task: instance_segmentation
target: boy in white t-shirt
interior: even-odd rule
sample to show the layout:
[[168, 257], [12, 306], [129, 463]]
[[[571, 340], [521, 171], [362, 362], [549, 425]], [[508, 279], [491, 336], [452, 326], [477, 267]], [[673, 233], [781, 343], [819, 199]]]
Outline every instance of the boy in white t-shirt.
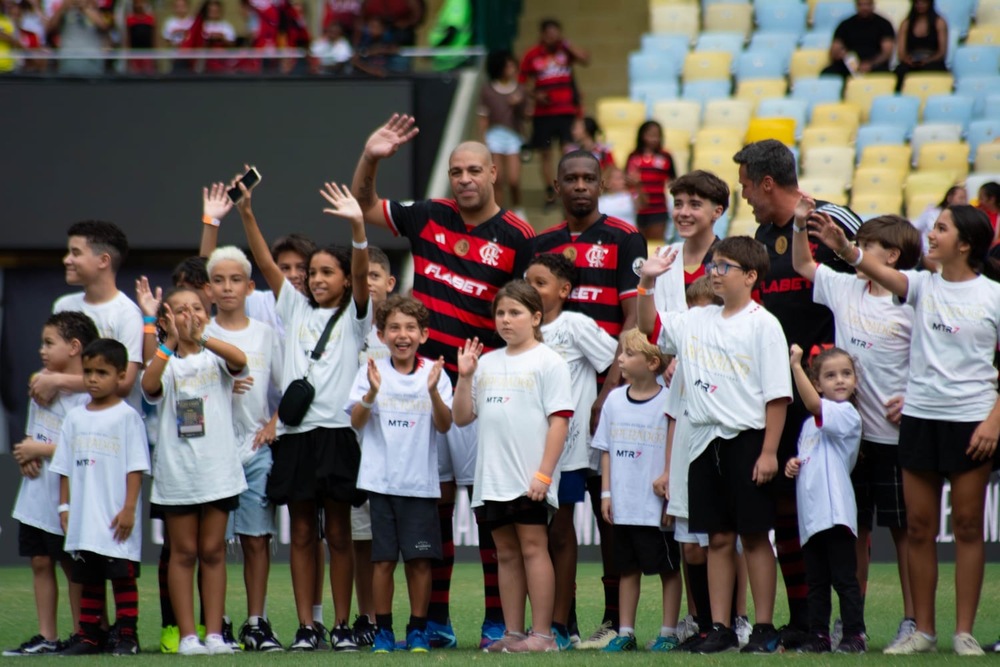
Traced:
[[282, 648], [264, 614], [270, 563], [270, 539], [276, 534], [275, 507], [266, 497], [266, 484], [272, 461], [269, 445], [275, 440], [277, 418], [271, 416], [268, 404], [268, 389], [280, 380], [281, 349], [276, 332], [268, 325], [248, 317], [245, 313], [246, 297], [254, 288], [249, 260], [241, 250], [233, 246], [225, 246], [215, 250], [208, 259], [209, 291], [216, 308], [216, 315], [206, 329], [207, 333], [236, 346], [246, 354], [250, 383], [246, 392], [233, 394], [234, 426], [239, 454], [248, 488], [240, 495], [239, 507], [230, 514], [227, 539], [238, 535], [244, 558], [244, 580], [247, 591], [247, 619], [240, 631], [240, 640], [246, 650], [273, 651]]
[[602, 488], [602, 513], [606, 521], [615, 526], [614, 556], [621, 575], [619, 602], [621, 624], [617, 635], [603, 650], [607, 652], [636, 651], [635, 625], [642, 575], [659, 574], [662, 586], [662, 624], [659, 635], [650, 646], [650, 651], [669, 652], [680, 644], [676, 632], [681, 595], [680, 554], [672, 533], [663, 530], [664, 502], [655, 492], [654, 483], [667, 470], [669, 463], [666, 450], [667, 420], [663, 410], [665, 389], [656, 381], [667, 365], [658, 348], [636, 328], [622, 333], [619, 362], [623, 378], [629, 385], [612, 390], [604, 406], [592, 446], [601, 452]]
[[[13, 446], [13, 456], [21, 468], [23, 477], [12, 514], [19, 523], [18, 544], [20, 556], [31, 559], [36, 609], [39, 623], [38, 634], [15, 649], [4, 651], [3, 656], [42, 655], [54, 653], [58, 650], [57, 618], [58, 585], [55, 573], [57, 561], [70, 581], [70, 559], [63, 548], [64, 536], [57, 509], [59, 502], [59, 476], [51, 471], [49, 465], [58, 445], [61, 426], [68, 411], [89, 401], [88, 393], [60, 393], [50, 405], [43, 406], [32, 400], [29, 407], [25, 439]], [[99, 336], [96, 327], [85, 314], [67, 311], [49, 317], [42, 330], [41, 356], [44, 368], [52, 372], [82, 375], [81, 352]], [[78, 623], [80, 587], [69, 581], [69, 600], [74, 626]]]
[[141, 519], [141, 496], [142, 474], [150, 469], [148, 448], [142, 417], [117, 395], [127, 373], [129, 355], [122, 343], [109, 339], [97, 339], [82, 352], [83, 378], [91, 401], [70, 411], [63, 422], [51, 470], [61, 476], [59, 514], [66, 537], [64, 549], [73, 556], [72, 577], [82, 588], [79, 632], [73, 635], [60, 655], [88, 655], [102, 652], [102, 634], [100, 626], [105, 604], [105, 581], [110, 580], [115, 598], [117, 639], [111, 651], [114, 655], [136, 655], [139, 651], [137, 632], [138, 598], [136, 579], [139, 575], [142, 542]]
[[575, 591], [578, 547], [574, 523], [575, 505], [584, 500], [587, 480], [595, 471], [591, 470], [589, 416], [597, 394], [597, 374], [606, 370], [614, 361], [618, 343], [592, 319], [581, 313], [562, 310], [577, 279], [575, 265], [561, 253], [543, 253], [531, 259], [524, 278], [540, 295], [544, 310], [541, 329], [544, 342], [567, 362], [570, 371], [572, 392], [575, 406], [563, 452], [559, 462], [560, 480], [558, 489], [559, 507], [549, 526], [549, 546], [556, 578], [556, 591], [553, 615], [553, 629], [557, 642], [563, 650], [570, 647], [569, 620]]
[[[857, 563], [862, 599], [866, 591], [872, 529], [876, 516], [879, 525], [889, 528], [895, 547], [902, 591], [904, 614], [895, 638], [890, 645], [895, 645], [907, 638], [916, 628], [907, 564], [907, 527], [901, 468], [898, 461], [899, 425], [909, 368], [909, 360], [914, 314], [911, 304], [897, 304], [891, 292], [859, 271], [855, 276], [837, 272], [814, 261], [808, 236], [800, 228], [805, 226], [812, 202], [806, 198], [797, 212], [792, 247], [793, 266], [798, 273], [814, 283], [813, 300], [831, 308], [836, 326], [836, 346], [850, 351], [860, 368], [858, 406], [864, 427], [860, 458], [851, 475], [858, 506]], [[920, 263], [922, 244], [920, 233], [903, 217], [885, 214], [865, 222], [856, 233], [856, 241], [865, 253], [898, 270], [913, 269]]]
[[714, 290], [725, 305], [657, 315], [652, 296], [656, 278], [672, 268], [678, 252], [674, 249], [649, 258], [642, 267], [639, 287], [638, 322], [641, 331], [654, 337], [665, 354], [677, 354], [687, 389], [687, 413], [690, 419], [689, 522], [691, 530], [710, 534], [708, 566], [713, 630], [695, 650], [701, 654], [736, 650], [739, 642], [731, 623], [731, 594], [735, 581], [734, 553], [738, 534], [743, 544], [754, 601], [756, 620], [748, 644], [740, 650], [749, 653], [776, 652], [779, 636], [772, 623], [776, 572], [775, 556], [767, 534], [774, 524], [774, 503], [767, 484], [778, 474], [777, 447], [792, 388], [784, 352], [787, 346], [781, 326], [775, 318], [750, 297], [770, 266], [765, 246], [746, 236], [735, 236], [720, 241], [713, 250], [713, 261], [705, 266]]
[[411, 611], [406, 630], [406, 649], [418, 653], [431, 649], [427, 629], [427, 609], [431, 598], [431, 560], [441, 558], [441, 540], [437, 508], [440, 489], [437, 461], [437, 435], [451, 428], [452, 385], [443, 370], [443, 358], [434, 362], [417, 356], [417, 347], [428, 339], [429, 311], [413, 297], [392, 296], [377, 310], [376, 325], [380, 341], [389, 348], [389, 359], [370, 359], [357, 372], [345, 409], [363, 441], [358, 487], [368, 491], [372, 532], [371, 558], [374, 565], [375, 634], [373, 652], [391, 653], [396, 647], [392, 616], [393, 576], [399, 555], [404, 559]]

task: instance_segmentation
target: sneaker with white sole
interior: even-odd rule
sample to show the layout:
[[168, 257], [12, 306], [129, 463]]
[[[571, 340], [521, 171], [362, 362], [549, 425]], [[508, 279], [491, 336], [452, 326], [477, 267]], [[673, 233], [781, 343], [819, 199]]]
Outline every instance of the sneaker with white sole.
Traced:
[[338, 625], [331, 630], [330, 635], [330, 641], [332, 648], [335, 652], [355, 652], [359, 649], [355, 640], [353, 630], [346, 622]]
[[213, 633], [206, 636], [204, 645], [210, 655], [222, 655], [233, 654], [235, 651], [232, 645], [220, 634]]
[[893, 646], [903, 641], [916, 631], [916, 623], [914, 619], [910, 618], [904, 618], [900, 623], [895, 638], [890, 642], [889, 646]]
[[908, 637], [897, 644], [884, 649], [883, 653], [889, 655], [910, 655], [924, 653], [934, 653], [937, 649], [937, 638], [929, 639], [921, 632], [915, 631]]
[[581, 642], [576, 648], [580, 650], [602, 650], [614, 639], [618, 636], [618, 632], [614, 630], [611, 621], [604, 621], [594, 632], [588, 639]]
[[676, 633], [677, 636], [682, 643], [688, 639], [692, 635], [697, 634], [699, 629], [696, 621], [692, 615], [688, 614], [677, 624]]
[[646, 648], [653, 652], [669, 652], [674, 650], [680, 645], [680, 641], [676, 635], [670, 636], [659, 636]]
[[832, 631], [830, 634], [831, 645], [835, 647], [839, 645], [844, 638], [843, 629], [843, 624], [842, 619], [838, 618], [833, 623]]
[[208, 655], [209, 651], [196, 635], [189, 635], [180, 640], [177, 651], [177, 655], [189, 656]]
[[959, 633], [953, 636], [953, 648], [957, 656], [981, 656], [986, 655], [977, 640], [970, 633]]
[[58, 652], [60, 647], [58, 640], [47, 640], [41, 635], [37, 635], [23, 643], [17, 648], [3, 651], [2, 655], [6, 657], [54, 654]]
[[734, 630], [737, 636], [738, 642], [741, 648], [748, 644], [752, 633], [752, 628], [747, 616], [738, 616], [735, 621], [734, 626]]
[[261, 652], [282, 651], [283, 648], [272, 629], [269, 622], [263, 618], [259, 618], [255, 624], [251, 624], [248, 619], [241, 628], [239, 637], [244, 647], [248, 651], [257, 651]]

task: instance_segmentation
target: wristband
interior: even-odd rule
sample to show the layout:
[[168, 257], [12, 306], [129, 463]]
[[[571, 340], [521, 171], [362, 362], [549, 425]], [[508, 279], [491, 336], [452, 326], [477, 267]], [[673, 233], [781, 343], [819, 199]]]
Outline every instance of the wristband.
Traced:
[[612, 495], [610, 491], [602, 491], [600, 495], [601, 500], [602, 499], [610, 499]]
[[150, 316], [146, 315], [148, 316], [143, 316], [143, 323], [147, 325], [152, 324], [156, 324], [157, 318], [154, 316]]
[[361, 242], [357, 242], [352, 240], [352, 248], [359, 250], [363, 250], [367, 249], [368, 245], [367, 239]]
[[202, 348], [206, 346], [208, 341], [210, 337], [205, 331], [201, 336], [198, 341]]
[[163, 351], [158, 349], [155, 353], [155, 357], [160, 359], [166, 362], [169, 360], [169, 355], [163, 353]]
[[174, 354], [173, 350], [161, 343], [157, 351], [158, 354], [162, 354], [166, 357], [170, 357]]
[[363, 397], [360, 401], [360, 405], [364, 408], [368, 410], [372, 409], [374, 405], [374, 402], [371, 402], [365, 401]]
[[534, 479], [535, 479], [551, 487], [552, 482], [552, 478], [546, 475], [539, 471], [534, 474]]
[[805, 232], [807, 228], [807, 226], [803, 225], [801, 227], [793, 223], [792, 228], [793, 226], [793, 232], [798, 233]]
[[848, 260], [848, 264], [855, 268], [859, 266], [862, 261], [863, 257], [863, 250], [859, 247], [856, 246], [858, 254], [857, 258], [852, 262]]
[[143, 334], [151, 334], [155, 335], [157, 333], [156, 326], [151, 324], [147, 324], [143, 326]]
[[203, 223], [214, 227], [220, 227], [221, 221], [206, 214], [204, 214], [202, 220]]
[[643, 296], [647, 296], [652, 295], [653, 291], [650, 289], [644, 288], [638, 285], [637, 290], [638, 295]]
[[60, 515], [61, 514], [65, 512], [68, 513], [70, 510], [70, 504], [68, 503], [64, 503], [59, 505], [58, 504], [57, 511]]

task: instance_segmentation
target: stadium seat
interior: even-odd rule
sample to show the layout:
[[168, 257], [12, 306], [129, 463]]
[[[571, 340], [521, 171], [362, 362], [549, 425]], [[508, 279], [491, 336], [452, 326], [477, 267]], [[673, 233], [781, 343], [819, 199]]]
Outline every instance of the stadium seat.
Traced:
[[916, 126], [911, 136], [910, 140], [915, 166], [921, 147], [927, 143], [939, 143], [943, 142], [952, 143], [959, 142], [961, 137], [961, 126], [956, 124], [940, 123], [925, 123]]
[[816, 199], [821, 199], [837, 205], [845, 206], [848, 202], [848, 198], [843, 183], [838, 179], [834, 179], [818, 177], [804, 177], [799, 179], [798, 184], [800, 190], [805, 193]]
[[933, 194], [935, 201], [940, 201], [948, 189], [956, 184], [956, 178], [954, 173], [950, 171], [924, 171], [920, 172], [912, 172], [906, 177], [904, 188], [908, 210], [912, 200], [924, 194]]
[[921, 110], [928, 97], [934, 95], [951, 94], [955, 78], [950, 73], [940, 72], [915, 72], [907, 75], [904, 79], [901, 91], [903, 95], [911, 95], [920, 99]]
[[[829, 54], [827, 49], [814, 49], [802, 48], [793, 52], [789, 64], [789, 75], [794, 85], [800, 80], [820, 77], [821, 72], [829, 63]], [[841, 77], [836, 77], [839, 83], [839, 89], [843, 84]]]
[[690, 159], [691, 149], [691, 140], [692, 136], [688, 131], [675, 128], [670, 128], [665, 131], [663, 142], [664, 148], [671, 153], [676, 171], [678, 176], [688, 172]]
[[812, 14], [812, 25], [814, 29], [825, 29], [834, 31], [841, 22], [845, 19], [856, 14], [856, 7], [853, 1], [846, 0], [822, 0], [815, 5]]
[[869, 124], [895, 124], [903, 128], [908, 138], [911, 134], [918, 121], [921, 100], [915, 96], [887, 95], [874, 98], [869, 113]]
[[736, 128], [740, 130], [741, 134], [745, 133], [750, 121], [753, 110], [753, 105], [745, 100], [728, 99], [724, 100], [712, 100], [704, 105], [703, 122], [705, 126], [714, 126], [719, 127], [723, 126]]
[[967, 140], [970, 146], [970, 154], [975, 156], [979, 146], [993, 142], [1000, 141], [1000, 118], [993, 118], [991, 119], [982, 119], [973, 121], [969, 126], [967, 136]]
[[948, 25], [949, 32], [956, 35], [961, 38], [967, 34], [975, 6], [976, 0], [944, 0], [935, 4], [936, 10], [946, 21]]
[[910, 0], [878, 0], [876, 7], [876, 12], [890, 21], [897, 33], [902, 22], [909, 14], [912, 5]]
[[824, 50], [828, 55], [830, 46], [832, 42], [833, 30], [813, 30], [804, 34], [801, 38], [799, 46], [803, 49], [819, 49]]
[[695, 51], [724, 51], [729, 53], [734, 61], [742, 51], [745, 40], [743, 34], [732, 32], [714, 32], [704, 31], [699, 36], [696, 42]]
[[652, 118], [658, 121], [668, 132], [674, 129], [685, 130], [692, 138], [700, 127], [702, 104], [696, 101], [682, 99], [658, 102], [653, 105]]
[[854, 104], [846, 102], [826, 103], [814, 105], [811, 112], [810, 125], [816, 126], [827, 125], [837, 125], [851, 128], [853, 138], [860, 124], [860, 109]]
[[723, 151], [729, 149], [733, 154], [743, 147], [745, 133], [736, 128], [723, 126], [711, 126], [703, 125], [694, 136], [694, 144], [696, 149], [715, 150]]
[[895, 171], [903, 177], [909, 173], [912, 156], [910, 147], [905, 144], [871, 144], [864, 147], [860, 154], [858, 168], [870, 168], [887, 169]]
[[806, 102], [810, 113], [813, 106], [818, 103], [840, 102], [843, 80], [840, 76], [822, 76], [818, 77], [793, 79], [792, 88], [790, 97], [794, 99], [800, 99]]
[[629, 128], [622, 126], [615, 126], [611, 127], [602, 128], [604, 136], [605, 142], [611, 147], [616, 166], [622, 169], [625, 168], [628, 156], [636, 147], [636, 140], [637, 128]]
[[851, 190], [852, 196], [860, 194], [902, 192], [905, 177], [909, 172], [901, 172], [895, 169], [889, 168], [859, 166], [854, 173]]
[[737, 82], [745, 80], [773, 78], [783, 77], [786, 72], [785, 64], [777, 57], [770, 53], [762, 51], [744, 51], [738, 57], [735, 64], [735, 75]]
[[995, 182], [1000, 183], [1000, 172], [981, 172], [977, 171], [969, 175], [965, 182], [966, 187], [968, 194], [970, 200], [978, 196], [978, 192], [982, 185], [988, 182]]
[[826, 146], [845, 146], [850, 144], [850, 137], [851, 133], [850, 128], [834, 126], [822, 126], [818, 127], [808, 127], [804, 128], [799, 139], [799, 148], [803, 152], [811, 148]]
[[681, 98], [686, 100], [698, 102], [701, 105], [708, 101], [716, 99], [726, 99], [730, 97], [731, 91], [731, 82], [728, 77], [724, 79], [692, 81], [683, 82]]
[[646, 52], [631, 52], [628, 58], [628, 69], [629, 81], [633, 83], [644, 82], [654, 82], [658, 83], [676, 79], [679, 74], [683, 60], [675, 60], [670, 55]]
[[735, 97], [738, 99], [747, 100], [753, 103], [755, 109], [760, 100], [768, 98], [784, 97], [787, 89], [787, 81], [783, 78], [775, 78], [771, 79], [743, 80], [738, 83]]
[[637, 127], [647, 119], [647, 109], [645, 103], [621, 97], [605, 97], [597, 100], [596, 107], [596, 120], [601, 127], [623, 126], [630, 126]]
[[725, 79], [730, 76], [733, 58], [730, 53], [723, 51], [692, 51], [687, 54], [683, 64], [682, 75], [683, 81], [712, 80]]
[[789, 33], [756, 31], [752, 36], [746, 51], [755, 53], [764, 52], [775, 58], [780, 58], [783, 66], [782, 74], [787, 73], [792, 55], [796, 49], [798, 39], [797, 35]]
[[751, 119], [745, 138], [746, 143], [751, 143], [767, 139], [774, 139], [780, 141], [794, 150], [795, 146], [795, 134], [796, 124], [793, 118], [764, 118], [756, 117]]
[[860, 162], [863, 151], [866, 147], [872, 145], [904, 145], [906, 140], [905, 133], [905, 128], [896, 125], [886, 124], [869, 124], [859, 127], [856, 138], [856, 151]]
[[662, 56], [666, 55], [677, 62], [676, 69], [679, 74], [680, 66], [690, 46], [690, 39], [684, 35], [664, 33], [644, 33], [641, 38], [641, 51], [646, 54], [656, 54]]
[[703, 30], [708, 31], [718, 31], [737, 32], [743, 35], [744, 39], [749, 35], [753, 28], [752, 12], [753, 8], [751, 4], [727, 2], [727, 3], [712, 4], [705, 7], [703, 21]]
[[850, 207], [862, 220], [866, 220], [883, 215], [892, 214], [900, 214], [903, 202], [903, 196], [901, 191], [887, 193], [866, 193], [851, 196]]
[[630, 81], [629, 87], [631, 99], [643, 102], [647, 105], [647, 112], [651, 113], [652, 104], [661, 100], [676, 99], [679, 95], [679, 87], [675, 79], [669, 79], [661, 82], [636, 82]]
[[977, 148], [975, 154], [974, 169], [978, 172], [995, 172], [1000, 171], [1000, 143], [992, 142], [980, 144]]
[[897, 81], [897, 77], [892, 73], [870, 73], [865, 75], [847, 78], [844, 90], [844, 101], [856, 104], [861, 111], [861, 120], [867, 122], [873, 99], [881, 95], [890, 95], [894, 93]]
[[994, 45], [979, 45], [977, 46], [961, 46], [955, 51], [951, 68], [955, 78], [960, 79], [967, 76], [990, 76], [1000, 74], [1000, 46]]
[[751, 4], [751, 0], [701, 0], [701, 2], [703, 9], [708, 7], [709, 5], [718, 4]]
[[924, 109], [922, 120], [929, 123], [953, 123], [961, 125], [964, 134], [972, 120], [973, 110], [975, 99], [971, 97], [952, 94], [948, 95], [932, 96], [927, 99]]
[[696, 145], [692, 162], [692, 170], [700, 169], [713, 172], [732, 187], [733, 184], [738, 182], [738, 172], [739, 168], [733, 160], [734, 151], [726, 150], [719, 150], [699, 149]]
[[973, 118], [982, 118], [985, 114], [987, 97], [995, 91], [1000, 90], [1000, 74], [990, 76], [974, 76], [964, 77], [956, 81], [956, 94], [969, 96], [974, 98], [973, 111]]
[[980, 25], [978, 24], [970, 28], [965, 44], [969, 46], [979, 46], [983, 45], [990, 46], [1000, 46], [1000, 25], [994, 24]]
[[932, 206], [936, 207], [939, 202], [943, 199], [943, 195], [937, 195], [932, 192], [919, 192], [911, 196], [904, 194], [904, 216], [912, 222], [922, 215], [927, 208]]
[[759, 30], [767, 32], [783, 32], [792, 33], [800, 36], [805, 33], [808, 9], [807, 5], [797, 0], [771, 0], [767, 2], [759, 2], [754, 7], [756, 23]]
[[976, 20], [977, 26], [985, 26], [1000, 25], [1000, 3], [995, 0], [987, 2], [980, 0], [979, 5], [976, 11]]
[[696, 4], [664, 4], [650, 6], [650, 20], [651, 32], [682, 35], [686, 37], [689, 43], [693, 42], [700, 30], [700, 7]]
[[852, 182], [854, 167], [854, 149], [848, 146], [828, 146], [812, 148], [803, 152], [802, 167], [803, 176], [810, 177], [823, 177], [839, 180], [846, 187]]
[[917, 170], [927, 170], [938, 171], [949, 170], [955, 172], [962, 179], [969, 171], [969, 145], [962, 142], [927, 142], [920, 147], [917, 157]]
[[763, 99], [757, 104], [756, 114], [757, 118], [791, 118], [795, 123], [795, 135], [796, 139], [800, 137], [807, 123], [809, 104], [803, 99], [787, 98], [773, 98]]

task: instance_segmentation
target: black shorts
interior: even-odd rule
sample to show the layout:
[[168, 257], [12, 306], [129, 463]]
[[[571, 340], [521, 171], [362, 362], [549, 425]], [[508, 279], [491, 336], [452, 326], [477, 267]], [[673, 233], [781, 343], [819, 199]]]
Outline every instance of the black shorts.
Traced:
[[638, 571], [645, 575], [652, 575], [678, 571], [681, 563], [679, 548], [672, 531], [665, 531], [653, 526], [615, 525], [615, 538], [613, 546], [613, 555], [615, 566], [619, 572], [626, 573]]
[[707, 533], [734, 532], [741, 534], [766, 532], [774, 527], [775, 511], [772, 482], [759, 487], [752, 479], [753, 469], [762, 451], [764, 430], [743, 431], [731, 440], [714, 439], [700, 456], [691, 462], [689, 470], [689, 525], [691, 532]]
[[862, 440], [860, 454], [851, 476], [857, 503], [859, 527], [871, 530], [876, 519], [879, 526], [890, 528], [906, 528], [906, 512], [903, 494], [901, 469], [898, 462], [899, 446]]
[[563, 115], [534, 116], [532, 122], [532, 132], [530, 146], [536, 149], [545, 149], [551, 146], [553, 139], [558, 140], [561, 146], [572, 142], [571, 128], [576, 116], [570, 115]]
[[534, 501], [525, 496], [521, 496], [515, 499], [507, 501], [484, 501], [483, 505], [475, 509], [475, 514], [478, 524], [492, 531], [505, 526], [514, 524], [547, 526], [555, 510], [544, 501]]
[[963, 472], [980, 467], [987, 462], [974, 460], [966, 454], [972, 435], [981, 422], [949, 422], [911, 417], [904, 414], [900, 425], [899, 454], [899, 466], [904, 469], [919, 472], [935, 472], [943, 474]]
[[654, 213], [636, 214], [636, 226], [640, 231], [654, 225], [666, 225], [668, 221], [668, 212], [664, 212], [660, 213]]
[[368, 492], [371, 516], [372, 536], [372, 562], [390, 561], [395, 563], [401, 555], [404, 562], [416, 559], [441, 559], [442, 555], [440, 520], [437, 508], [438, 499], [400, 496]]
[[73, 582], [79, 584], [99, 584], [105, 581], [121, 579], [134, 579], [140, 577], [140, 562], [117, 558], [113, 558], [90, 552], [77, 552], [72, 563], [70, 577]]
[[349, 428], [317, 428], [308, 432], [284, 435], [272, 445], [273, 463], [267, 485], [267, 496], [274, 504], [283, 505], [297, 501], [314, 501], [321, 504], [324, 500], [349, 503], [357, 508], [363, 505], [367, 495], [356, 487], [361, 455], [360, 448], [354, 431]]
[[239, 496], [232, 496], [202, 503], [178, 505], [171, 505], [151, 503], [150, 508], [150, 517], [166, 520], [167, 516], [174, 515], [182, 515], [196, 513], [201, 513], [204, 508], [211, 507], [227, 514], [233, 511], [239, 507]]
[[53, 534], [34, 526], [19, 522], [18, 541], [18, 556], [29, 558], [43, 556], [49, 557], [55, 562], [61, 562], [71, 557], [63, 549], [65, 539], [63, 535]]

